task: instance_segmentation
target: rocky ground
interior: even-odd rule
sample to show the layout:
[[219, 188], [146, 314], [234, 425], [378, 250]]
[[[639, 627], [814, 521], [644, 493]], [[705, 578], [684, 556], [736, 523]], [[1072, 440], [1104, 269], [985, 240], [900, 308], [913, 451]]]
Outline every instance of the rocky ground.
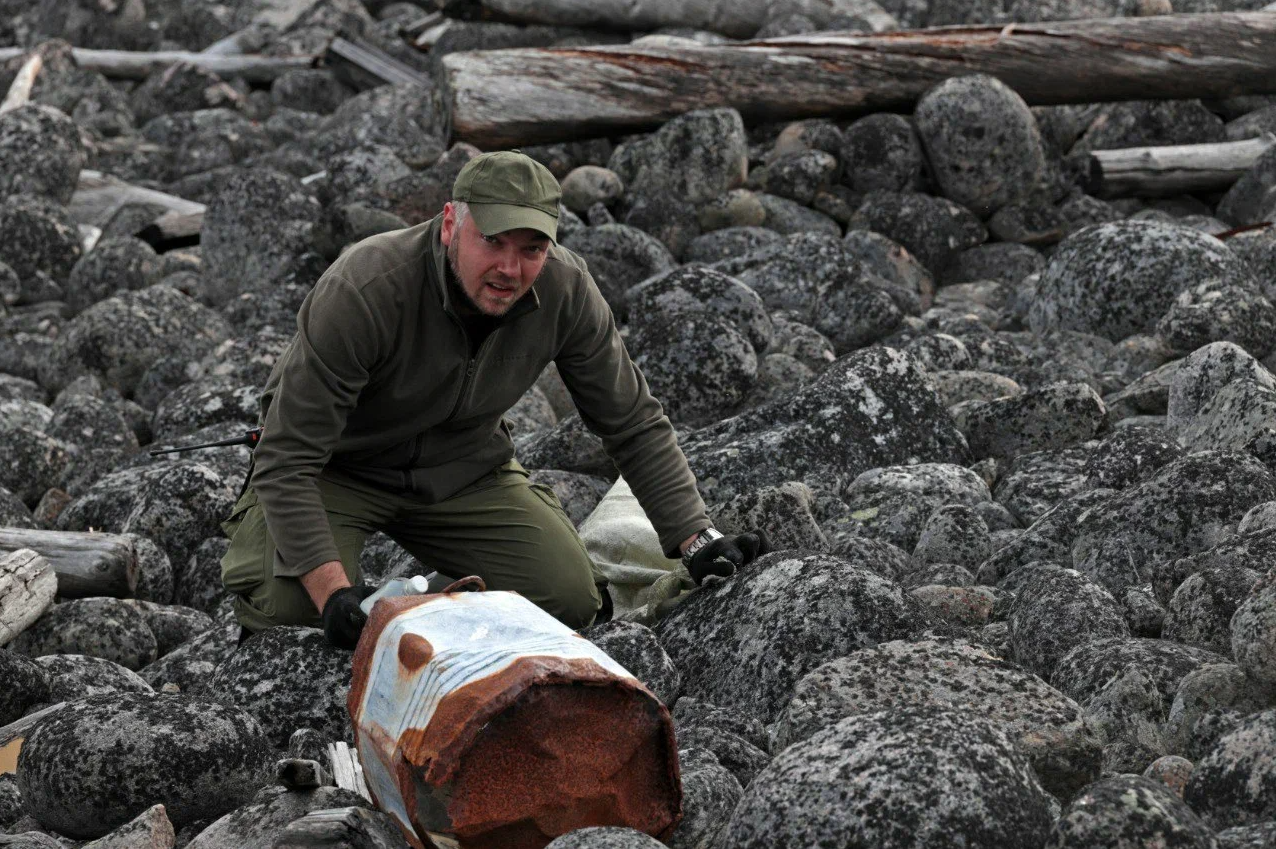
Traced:
[[[731, 108], [688, 113], [647, 134], [524, 148], [563, 181], [562, 243], [585, 257], [627, 334], [629, 348], [671, 416], [719, 528], [766, 527], [780, 550], [697, 594], [652, 628], [618, 621], [586, 632], [671, 705], [681, 749], [686, 814], [671, 847], [1265, 847], [1276, 843], [1276, 227], [1231, 231], [1276, 218], [1276, 149], [1218, 195], [1102, 200], [1081, 190], [1090, 150], [1248, 138], [1276, 129], [1276, 97], [1031, 107], [993, 78], [967, 77], [934, 87], [912, 113], [748, 127]], [[438, 137], [429, 90], [409, 85], [356, 91], [325, 69], [291, 71], [266, 89], [180, 65], [128, 83], [77, 68], [66, 46], [199, 50], [259, 18], [267, 0], [0, 0], [0, 45], [45, 46], [32, 103], [0, 116], [0, 526], [131, 533], [143, 561], [137, 599], [63, 600], [0, 652], [0, 726], [52, 702], [68, 701], [27, 736], [17, 776], [0, 776], [0, 846], [269, 846], [306, 811], [368, 802], [276, 768], [278, 759], [322, 760], [325, 743], [349, 739], [350, 658], [309, 629], [278, 629], [235, 648], [236, 627], [218, 580], [221, 529], [246, 472], [247, 448], [152, 458], [142, 449], [227, 437], [255, 424], [256, 398], [311, 286], [345, 244], [437, 214], [472, 147]], [[425, 54], [401, 37], [433, 4], [321, 0], [284, 29], [261, 29], [267, 54], [309, 53], [338, 30], [356, 33], [429, 76], [447, 51], [618, 39], [571, 29], [484, 21], [470, 3], [442, 2], [454, 23]], [[760, 34], [1145, 13], [1171, 5], [1120, 0], [842, 0], [822, 6], [776, 1]], [[551, 370], [510, 415], [523, 461], [583, 521], [616, 474]], [[82, 168], [207, 205], [200, 245], [158, 252], [136, 235], [160, 210], [129, 202], [90, 232], [68, 210]], [[370, 583], [427, 569], [380, 536], [363, 555]], [[661, 846], [632, 831], [593, 828], [554, 840], [562, 848]], [[1176, 12], [1258, 9], [1263, 2], [1172, 0]], [[0, 96], [23, 61], [0, 64]], [[663, 33], [716, 42], [714, 33]]]

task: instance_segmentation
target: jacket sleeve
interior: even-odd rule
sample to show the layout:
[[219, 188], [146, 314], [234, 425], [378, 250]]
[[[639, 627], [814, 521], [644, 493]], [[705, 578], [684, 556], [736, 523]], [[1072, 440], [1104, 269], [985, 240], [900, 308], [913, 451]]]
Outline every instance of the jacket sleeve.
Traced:
[[693, 474], [677, 441], [671, 424], [662, 407], [650, 392], [645, 378], [629, 356], [615, 324], [612, 312], [592, 278], [586, 273], [585, 298], [555, 362], [586, 426], [602, 440], [606, 451], [614, 461], [659, 535], [660, 543], [667, 557], [678, 558], [680, 543], [692, 535], [711, 526]]
[[328, 276], [321, 279], [298, 313], [298, 332], [276, 367], [277, 380], [264, 417], [262, 439], [255, 449], [252, 481], [277, 550], [274, 575], [298, 577], [329, 561], [340, 560], [317, 484], [317, 477], [329, 460], [353, 408], [379, 356], [383, 332], [359, 289], [342, 277]]

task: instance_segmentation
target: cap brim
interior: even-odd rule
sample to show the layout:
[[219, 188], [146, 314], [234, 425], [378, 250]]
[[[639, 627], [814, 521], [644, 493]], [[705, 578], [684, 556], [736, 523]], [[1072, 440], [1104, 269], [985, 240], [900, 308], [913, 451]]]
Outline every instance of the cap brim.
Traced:
[[530, 207], [506, 204], [484, 204], [470, 203], [469, 207], [471, 215], [481, 233], [488, 236], [512, 230], [526, 228], [541, 232], [556, 243], [557, 218]]

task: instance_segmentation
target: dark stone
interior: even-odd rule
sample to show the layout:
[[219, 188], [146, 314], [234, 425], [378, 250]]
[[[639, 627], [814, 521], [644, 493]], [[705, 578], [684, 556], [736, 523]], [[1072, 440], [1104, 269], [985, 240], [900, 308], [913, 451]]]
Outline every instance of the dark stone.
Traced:
[[1232, 186], [1219, 203], [1217, 212], [1219, 217], [1235, 226], [1243, 226], [1268, 220], [1276, 203], [1273, 199], [1273, 190], [1276, 186], [1276, 155], [1269, 149], [1261, 155], [1249, 169]]
[[676, 728], [679, 748], [699, 748], [712, 752], [721, 765], [731, 773], [742, 787], [748, 787], [754, 778], [771, 760], [771, 755], [737, 735], [722, 729], [710, 726], [705, 727], [680, 725]]
[[742, 119], [734, 109], [721, 108], [691, 111], [670, 121], [653, 133], [616, 146], [606, 166], [620, 176], [630, 192], [637, 196], [656, 197], [677, 197], [694, 205], [698, 205], [742, 184], [747, 170], [747, 146]]
[[1017, 285], [1026, 277], [1044, 270], [1047, 262], [1040, 252], [1026, 245], [1011, 243], [991, 243], [974, 247], [955, 256], [942, 273], [942, 283], [948, 285], [986, 280], [998, 280], [1012, 286]]
[[701, 748], [683, 748], [678, 752], [681, 775], [683, 798], [683, 817], [668, 842], [671, 849], [693, 849], [712, 845], [738, 803], [743, 791], [739, 782], [729, 770], [722, 766], [711, 751]]
[[924, 181], [925, 157], [920, 140], [906, 116], [888, 113], [876, 113], [856, 120], [843, 131], [843, 143], [839, 156], [842, 167], [842, 182], [854, 192], [864, 194], [876, 191], [899, 192], [921, 189]]
[[908, 293], [915, 295], [921, 308], [929, 308], [935, 294], [935, 283], [933, 275], [904, 247], [883, 235], [870, 230], [850, 229], [843, 238], [843, 244], [871, 275], [875, 275]]
[[44, 493], [60, 481], [69, 463], [73, 447], [27, 424], [0, 421], [0, 484], [26, 504], [35, 505]]
[[577, 829], [556, 838], [546, 845], [546, 849], [661, 849], [664, 845], [660, 841], [634, 829], [612, 826], [602, 826]]
[[1222, 119], [1205, 108], [1199, 100], [1160, 101], [1158, 100], [1111, 103], [1103, 106], [1086, 131], [1071, 149], [1072, 154], [1133, 147], [1211, 143], [1225, 141], [1225, 132]]
[[1150, 333], [1181, 291], [1205, 279], [1216, 278], [1225, 283], [1246, 284], [1254, 281], [1247, 264], [1214, 238], [1193, 229], [1163, 223], [1140, 221], [1120, 221], [1085, 228], [1066, 239], [1052, 256], [1038, 286], [1037, 297], [1029, 313], [1029, 326], [1038, 333], [1054, 329], [1069, 329], [1098, 334], [1116, 342], [1135, 333]]
[[1254, 588], [1262, 573], [1240, 566], [1207, 569], [1194, 573], [1179, 585], [1167, 607], [1165, 620], [1161, 635], [1165, 639], [1201, 648], [1226, 656], [1231, 655], [1234, 639], [1233, 616]]
[[129, 601], [143, 616], [156, 639], [158, 656], [162, 657], [181, 646], [214, 628], [214, 622], [207, 613], [183, 606], [138, 599]]
[[801, 548], [827, 550], [825, 536], [815, 515], [815, 497], [810, 488], [800, 482], [792, 481], [777, 486], [760, 488], [752, 492], [743, 493], [725, 503], [711, 506], [710, 513], [715, 528], [728, 535], [745, 533], [758, 529], [764, 529], [774, 550]]
[[[940, 332], [917, 337], [905, 346], [904, 350], [917, 359], [933, 375], [942, 372], [960, 371], [969, 367], [971, 363], [971, 357], [964, 343], [955, 337]], [[948, 396], [941, 392], [945, 400], [951, 400]]]
[[707, 313], [686, 313], [668, 321], [648, 320], [633, 327], [627, 344], [636, 366], [641, 369], [653, 392], [660, 399], [670, 418], [678, 425], [700, 426], [718, 421], [734, 413], [745, 403], [758, 375], [758, 361], [754, 349], [745, 336], [723, 318]]
[[1185, 557], [1163, 560], [1153, 564], [1151, 568], [1153, 590], [1162, 603], [1168, 604], [1176, 591], [1190, 576], [1208, 569], [1241, 569], [1263, 574], [1270, 568], [1271, 559], [1276, 557], [1276, 532], [1264, 529], [1248, 533], [1238, 533], [1202, 552]]
[[977, 568], [990, 554], [991, 543], [987, 526], [973, 508], [965, 505], [946, 505], [931, 514], [913, 552], [913, 560], [920, 564], [950, 563], [972, 569]]
[[15, 528], [33, 528], [37, 527], [35, 519], [30, 508], [12, 491], [0, 485], [0, 527]]
[[763, 556], [720, 584], [701, 588], [655, 626], [657, 635], [683, 675], [686, 694], [769, 721], [779, 712], [800, 676], [826, 659], [886, 640], [915, 637], [932, 624], [919, 603], [907, 596], [900, 587], [878, 576], [864, 557], [820, 555], [795, 556], [780, 553]]
[[51, 701], [49, 676], [42, 666], [9, 647], [0, 647], [0, 675], [6, 683], [6, 687], [0, 688], [0, 727], [19, 719], [34, 707]]
[[1095, 435], [1104, 422], [1106, 409], [1099, 395], [1088, 385], [1076, 383], [1054, 383], [1016, 396], [987, 401], [970, 402], [955, 415], [975, 457], [1010, 458], [1022, 453], [1067, 447], [1086, 440]]
[[432, 92], [418, 85], [407, 83], [373, 88], [344, 101], [322, 124], [319, 131], [307, 139], [306, 150], [321, 162], [338, 153], [373, 144], [380, 144], [391, 148], [402, 161], [413, 169], [423, 169], [435, 163], [444, 152], [444, 142], [432, 133]]
[[811, 149], [784, 154], [766, 165], [765, 189], [769, 193], [809, 207], [817, 192], [828, 189], [837, 176], [839, 165], [837, 157], [825, 151]]
[[1258, 360], [1238, 346], [1229, 342], [1215, 342], [1202, 347], [1180, 361], [1170, 375], [1166, 394], [1167, 414], [1167, 427], [1173, 431], [1180, 431], [1189, 426], [1219, 391], [1231, 383], [1245, 379], [1267, 389], [1276, 389], [1276, 379]]
[[222, 425], [229, 435], [234, 423], [256, 420], [260, 409], [261, 384], [245, 384], [235, 378], [213, 378], [189, 382], [173, 390], [157, 405], [152, 425], [153, 437], [156, 443], [178, 441], [194, 431], [214, 425]]
[[182, 692], [188, 694], [206, 694], [208, 685], [217, 667], [233, 653], [237, 646], [240, 630], [238, 622], [218, 624], [183, 643], [139, 671], [139, 675], [157, 691], [170, 684], [177, 685]]
[[[1083, 646], [1099, 638], [1128, 636], [1129, 629], [1118, 603], [1105, 589], [1073, 569], [1041, 571], [1029, 579], [1016, 593], [1009, 617], [1011, 645], [1015, 660], [1026, 668], [1048, 679], [1053, 675], [1060, 660], [1076, 647]], [[1069, 692], [1075, 698], [1081, 700], [1075, 693]]]
[[528, 469], [554, 469], [596, 476], [613, 481], [618, 474], [614, 463], [604, 450], [601, 440], [586, 428], [578, 414], [574, 413], [562, 419], [551, 429], [537, 436], [519, 447], [518, 455], [521, 463]]
[[1044, 179], [1045, 160], [1036, 120], [1021, 97], [995, 77], [977, 74], [949, 79], [930, 89], [918, 102], [913, 118], [937, 183], [944, 196], [985, 218], [1010, 202], [1028, 197]]
[[226, 106], [237, 107], [242, 96], [212, 72], [189, 63], [176, 63], [151, 74], [130, 93], [129, 100], [136, 124], [140, 126], [163, 114], [195, 111]]
[[169, 819], [178, 827], [194, 820], [215, 817], [243, 802], [268, 779], [267, 741], [260, 726], [250, 715], [233, 707], [157, 694], [113, 694], [70, 704], [44, 720], [27, 736], [19, 756], [19, 785], [26, 806], [43, 824], [63, 834], [81, 838], [101, 836], [157, 802], [164, 804]]
[[1093, 488], [1122, 489], [1145, 481], [1166, 465], [1184, 456], [1185, 452], [1176, 440], [1157, 429], [1141, 427], [1126, 427], [1109, 435], [1091, 452], [1085, 466], [1086, 484]]
[[1188, 673], [1206, 664], [1221, 663], [1227, 660], [1211, 652], [1158, 639], [1098, 635], [1078, 646], [1063, 657], [1051, 671], [1051, 683], [1081, 703], [1087, 703], [1116, 675], [1133, 664], [1153, 680], [1163, 700], [1168, 703], [1173, 699], [1180, 682]]
[[206, 173], [236, 165], [271, 151], [274, 145], [262, 127], [237, 111], [226, 108], [210, 108], [161, 115], [146, 123], [141, 129], [141, 136], [147, 141], [163, 147], [154, 164], [162, 178], [175, 182], [187, 177], [198, 178]]
[[669, 705], [675, 703], [682, 689], [681, 675], [653, 632], [645, 626], [634, 622], [612, 621], [586, 629], [583, 635], [647, 686], [663, 704]]
[[1181, 291], [1157, 325], [1157, 333], [1171, 352], [1186, 354], [1214, 341], [1227, 341], [1235, 343], [1257, 358], [1266, 357], [1276, 345], [1276, 307], [1253, 285], [1235, 285], [1220, 281], [1209, 281]]
[[744, 255], [760, 248], [781, 243], [785, 238], [775, 231], [757, 226], [734, 226], [708, 232], [698, 236], [689, 243], [683, 258], [689, 263], [699, 262], [713, 263]]
[[672, 315], [678, 317], [702, 314], [715, 315], [731, 323], [743, 334], [758, 353], [765, 351], [772, 341], [772, 322], [762, 298], [753, 288], [717, 270], [700, 266], [683, 266], [675, 270], [652, 277], [629, 289], [626, 296], [627, 310], [631, 326], [667, 323]]
[[849, 514], [838, 519], [840, 523], [854, 528], [858, 534], [891, 543], [908, 552], [915, 551], [930, 514], [946, 505], [962, 505], [972, 507], [991, 498], [986, 485], [975, 473], [958, 465], [939, 463], [920, 463], [915, 465], [893, 466], [871, 469], [858, 476], [843, 492]]
[[83, 654], [112, 661], [128, 669], [137, 670], [156, 659], [157, 643], [144, 617], [128, 601], [114, 598], [84, 598], [64, 601], [50, 608], [30, 626], [8, 644], [11, 649], [31, 657], [53, 654]]
[[911, 708], [949, 708], [988, 718], [1018, 742], [1047, 791], [1067, 799], [1099, 775], [1101, 741], [1078, 704], [1039, 679], [978, 647], [959, 642], [927, 640], [913, 643], [892, 641], [827, 662], [800, 679], [792, 699], [774, 723], [775, 745], [778, 752], [849, 716]]
[[950, 201], [914, 192], [873, 191], [867, 194], [848, 225], [848, 229], [868, 229], [886, 236], [906, 248], [933, 274], [939, 274], [958, 253], [983, 243], [987, 238], [987, 230], [970, 211]]
[[[1252, 678], [1267, 685], [1276, 684], [1276, 590], [1271, 572], [1267, 572], [1252, 588], [1249, 594], [1243, 600], [1230, 620], [1231, 628], [1230, 647], [1238, 665]], [[1246, 583], [1243, 577], [1239, 585], [1231, 588], [1234, 598]]]
[[1270, 753], [1276, 745], [1276, 710], [1266, 710], [1245, 718], [1234, 731], [1223, 736], [1210, 752], [1198, 761], [1185, 789], [1184, 800], [1208, 823], [1215, 828], [1259, 823], [1276, 819], [1276, 771]]
[[36, 662], [44, 669], [50, 684], [50, 702], [71, 701], [88, 697], [124, 693], [153, 693], [152, 686], [136, 673], [109, 659], [80, 654], [49, 654], [36, 658]]
[[64, 208], [51, 200], [30, 194], [12, 195], [0, 203], [0, 232], [5, 234], [4, 244], [0, 246], [0, 258], [20, 280], [19, 304], [61, 300], [65, 291], [62, 287], [83, 251], [77, 225]]
[[207, 826], [187, 845], [187, 849], [221, 849], [233, 846], [242, 849], [271, 849], [280, 838], [288, 825], [313, 811], [349, 807], [371, 808], [371, 802], [354, 792], [336, 787], [321, 787], [304, 791], [293, 791], [281, 786], [267, 786], [258, 791], [250, 802], [224, 815]]
[[634, 227], [622, 224], [613, 224], [584, 229], [564, 242], [564, 246], [581, 255], [589, 265], [591, 272], [608, 302], [619, 315], [624, 315], [626, 293], [633, 286], [652, 276], [673, 270], [677, 263], [666, 247], [653, 237]]
[[325, 115], [332, 113], [346, 100], [355, 94], [335, 78], [329, 69], [295, 69], [287, 72], [274, 80], [270, 90], [271, 100], [279, 107], [286, 107], [304, 112]]
[[64, 205], [69, 203], [77, 185], [80, 172], [86, 163], [87, 154], [74, 121], [58, 109], [38, 103], [27, 103], [0, 116], [0, 202], [14, 195], [25, 194], [40, 196]]
[[313, 728], [333, 740], [351, 740], [350, 719], [346, 703], [351, 681], [351, 654], [328, 644], [320, 630], [308, 628], [279, 626], [260, 632], [238, 647], [217, 669], [208, 686], [208, 694], [220, 701], [239, 706], [258, 717], [272, 745], [285, 747], [289, 737], [299, 726]]
[[771, 751], [771, 741], [766, 727], [756, 718], [738, 711], [721, 708], [705, 701], [688, 696], [681, 696], [673, 707], [672, 713], [675, 723], [675, 728], [712, 728], [727, 732], [731, 735], [746, 741], [753, 747], [764, 752]]
[[988, 720], [961, 712], [911, 708], [849, 717], [779, 754], [745, 792], [723, 835], [722, 844], [745, 849], [794, 849], [818, 845], [908, 847], [955, 843], [969, 847], [1035, 848], [1043, 843], [1051, 822], [1045, 794], [1011, 737]]
[[1152, 779], [1134, 775], [1119, 775], [1091, 785], [1072, 801], [1052, 830], [1045, 846], [1049, 849], [1080, 849], [1084, 847], [1142, 845], [1154, 844], [1169, 849], [1206, 849], [1215, 845], [1213, 831], [1167, 786]]

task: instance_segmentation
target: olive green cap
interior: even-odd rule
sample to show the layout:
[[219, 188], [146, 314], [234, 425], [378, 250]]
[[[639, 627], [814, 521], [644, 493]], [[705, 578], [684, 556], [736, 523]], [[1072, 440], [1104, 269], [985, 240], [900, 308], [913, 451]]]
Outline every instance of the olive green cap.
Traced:
[[455, 181], [452, 196], [453, 201], [466, 203], [480, 232], [488, 236], [515, 229], [528, 228], [538, 231], [556, 241], [561, 189], [557, 180], [546, 167], [518, 150], [483, 153], [464, 164]]

